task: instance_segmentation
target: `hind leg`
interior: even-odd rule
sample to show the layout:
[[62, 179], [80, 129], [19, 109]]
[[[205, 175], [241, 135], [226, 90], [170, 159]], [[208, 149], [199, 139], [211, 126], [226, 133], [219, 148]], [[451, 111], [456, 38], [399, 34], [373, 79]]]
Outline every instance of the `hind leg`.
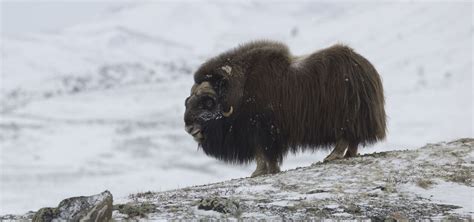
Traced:
[[348, 147], [347, 151], [344, 157], [344, 158], [348, 158], [357, 156], [358, 154], [358, 143], [350, 143]]
[[257, 165], [256, 170], [252, 173], [251, 177], [256, 177], [261, 175], [278, 173], [280, 170], [279, 165], [277, 160], [271, 160], [265, 156], [261, 149], [257, 149], [256, 156], [255, 160]]
[[324, 162], [332, 161], [333, 160], [340, 159], [344, 158], [344, 155], [348, 146], [348, 142], [343, 139], [341, 139], [336, 142], [336, 145], [334, 149], [324, 160]]

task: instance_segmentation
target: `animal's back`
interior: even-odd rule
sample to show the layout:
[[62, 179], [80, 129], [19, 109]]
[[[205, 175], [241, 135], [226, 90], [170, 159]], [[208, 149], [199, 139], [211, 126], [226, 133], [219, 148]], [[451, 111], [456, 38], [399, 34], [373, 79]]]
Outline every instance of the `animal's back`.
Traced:
[[371, 63], [348, 47], [340, 45], [336, 45], [301, 58], [294, 59], [291, 64], [283, 88], [282, 101], [288, 108], [281, 113], [284, 126], [287, 130], [288, 144], [295, 150], [299, 147], [311, 147], [315, 148], [334, 144], [339, 139], [344, 139], [351, 143], [358, 144], [372, 143], [385, 138], [385, 118], [383, 88], [379, 75]]

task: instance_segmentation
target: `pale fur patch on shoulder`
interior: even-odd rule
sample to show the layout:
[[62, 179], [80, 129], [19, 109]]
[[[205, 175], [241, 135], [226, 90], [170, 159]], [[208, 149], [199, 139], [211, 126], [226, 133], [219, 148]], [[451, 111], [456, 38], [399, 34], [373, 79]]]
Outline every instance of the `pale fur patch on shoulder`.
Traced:
[[304, 62], [308, 56], [309, 55], [306, 55], [302, 56], [293, 56], [291, 59], [291, 64], [290, 66], [294, 68], [299, 68], [303, 66], [304, 66]]
[[232, 70], [232, 67], [228, 65], [224, 65], [226, 66], [222, 66], [221, 69], [225, 71], [228, 75], [233, 75], [231, 74]]

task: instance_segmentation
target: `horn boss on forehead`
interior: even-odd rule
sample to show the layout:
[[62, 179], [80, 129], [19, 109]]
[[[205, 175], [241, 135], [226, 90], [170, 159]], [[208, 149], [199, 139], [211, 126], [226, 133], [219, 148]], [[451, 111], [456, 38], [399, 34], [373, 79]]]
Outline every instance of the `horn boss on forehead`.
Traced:
[[[290, 151], [294, 152], [307, 149], [314, 150], [327, 148], [333, 145], [336, 147], [327, 160], [355, 156], [359, 144], [365, 145], [384, 139], [386, 128], [383, 89], [379, 74], [370, 62], [347, 46], [335, 45], [302, 57], [292, 56], [285, 44], [268, 41], [257, 41], [245, 44], [212, 58], [200, 66], [194, 76], [195, 83], [190, 93], [197, 97], [187, 104], [185, 118], [187, 131], [196, 138], [197, 132], [203, 135], [196, 140], [206, 154], [228, 162], [241, 163], [257, 160], [257, 168], [252, 176], [277, 172], [284, 156]], [[214, 117], [201, 122], [199, 118], [207, 115]], [[204, 94], [213, 95], [213, 99], [199, 96]]]
[[207, 81], [206, 81], [199, 84], [194, 84], [191, 90], [191, 95], [198, 95], [206, 93], [215, 95], [216, 93], [209, 82]]

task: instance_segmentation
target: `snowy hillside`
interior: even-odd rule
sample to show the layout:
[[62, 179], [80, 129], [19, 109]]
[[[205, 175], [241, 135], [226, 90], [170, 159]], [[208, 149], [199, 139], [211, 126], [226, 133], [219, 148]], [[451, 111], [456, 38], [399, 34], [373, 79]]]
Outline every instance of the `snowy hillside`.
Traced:
[[163, 192], [154, 192], [150, 191], [131, 194], [127, 198], [120, 201], [114, 201], [113, 195], [108, 190], [94, 196], [71, 197], [62, 201], [57, 205], [49, 206], [21, 215], [8, 215], [0, 216], [0, 220], [21, 219], [33, 219], [33, 221], [49, 221], [54, 218], [69, 221], [84, 218], [99, 221], [105, 221], [111, 218], [115, 221], [144, 220], [148, 221], [212, 219], [265, 220], [279, 221], [294, 220], [328, 220], [410, 221], [417, 220], [454, 221], [471, 220], [474, 213], [472, 199], [474, 191], [472, 174], [474, 157], [474, 138], [464, 138], [453, 141], [426, 145], [419, 149], [411, 150], [380, 152], [326, 163], [318, 162], [308, 167], [301, 167], [272, 175], [268, 175], [251, 178], [238, 178], [217, 183], [189, 187]]
[[468, 138], [449, 142], [430, 144], [412, 151], [397, 151], [377, 153], [328, 163], [319, 162], [307, 167], [303, 167], [269, 176], [236, 179], [223, 182], [158, 193], [148, 192], [130, 195], [126, 206], [119, 205], [114, 213], [114, 219], [126, 219], [142, 210], [144, 217], [151, 220], [224, 218], [282, 220], [309, 220], [332, 219], [339, 220], [370, 219], [374, 221], [383, 221], [389, 218], [399, 220], [441, 219], [456, 220], [456, 218], [471, 219], [474, 212], [474, 206], [472, 201], [474, 190], [472, 176], [474, 156], [474, 139]]
[[[246, 41], [263, 38], [284, 41], [295, 54], [305, 54], [341, 41], [349, 45], [372, 62], [382, 76], [385, 87], [389, 125], [387, 141], [361, 151], [365, 153], [399, 149], [411, 149], [429, 142], [472, 136], [472, 62], [472, 42], [474, 29], [472, 25], [472, 3], [329, 3], [311, 2], [263, 3], [247, 1], [222, 3], [210, 2], [166, 2], [126, 4], [106, 14], [96, 22], [77, 25], [56, 33], [15, 36], [2, 36], [1, 54], [0, 131], [0, 214], [17, 213], [54, 205], [66, 197], [98, 193], [107, 189], [119, 198], [129, 194], [148, 190], [159, 191], [247, 176], [252, 172], [254, 165], [240, 166], [227, 165], [204, 155], [190, 136], [185, 133], [183, 120], [184, 102], [192, 84], [192, 72], [207, 58]], [[289, 169], [322, 160], [326, 153], [318, 152], [288, 157], [282, 168]]]

